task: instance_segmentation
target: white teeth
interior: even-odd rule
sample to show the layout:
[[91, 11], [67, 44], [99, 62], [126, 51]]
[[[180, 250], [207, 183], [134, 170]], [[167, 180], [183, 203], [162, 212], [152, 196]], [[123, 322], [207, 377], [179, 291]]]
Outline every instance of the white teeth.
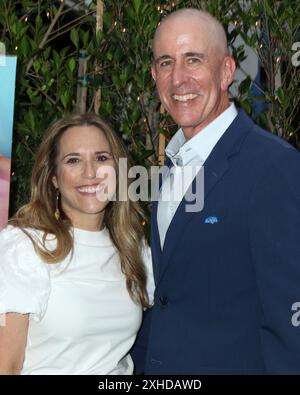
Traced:
[[199, 95], [195, 94], [188, 94], [184, 95], [173, 95], [173, 98], [176, 100], [180, 101], [184, 101], [191, 100], [197, 97]]
[[92, 193], [99, 192], [101, 189], [100, 184], [96, 187], [91, 187], [93, 186], [87, 187], [81, 187], [77, 188], [79, 192], [88, 193]]

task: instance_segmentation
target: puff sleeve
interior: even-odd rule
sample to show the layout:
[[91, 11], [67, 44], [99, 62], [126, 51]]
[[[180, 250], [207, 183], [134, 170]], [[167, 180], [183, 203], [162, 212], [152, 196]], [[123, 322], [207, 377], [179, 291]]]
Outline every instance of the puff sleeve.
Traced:
[[17, 227], [8, 226], [0, 232], [0, 313], [5, 313], [12, 312], [24, 314], [30, 313], [30, 317], [36, 321], [40, 321], [45, 313], [50, 292], [50, 279], [48, 267], [36, 254], [32, 243], [28, 236]]

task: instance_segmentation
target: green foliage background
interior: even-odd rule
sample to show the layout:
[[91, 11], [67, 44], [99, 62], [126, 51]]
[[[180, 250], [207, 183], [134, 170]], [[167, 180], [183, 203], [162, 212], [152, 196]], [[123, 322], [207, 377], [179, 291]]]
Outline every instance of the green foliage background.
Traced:
[[[248, 45], [256, 51], [265, 70], [266, 82], [256, 100], [264, 100], [268, 105], [267, 110], [257, 120], [261, 125], [280, 135], [299, 147], [299, 90], [300, 86], [299, 68], [292, 65], [292, 44], [299, 40], [300, 10], [299, 1], [284, 0], [280, 1], [262, 0], [248, 2], [233, 0], [189, 0], [166, 1], [126, 0], [104, 0], [104, 31], [96, 33], [95, 13], [96, 0], [82, 11], [62, 5], [60, 1], [33, 0], [0, 0], [0, 41], [4, 42], [7, 54], [17, 54], [18, 60], [15, 111], [11, 203], [11, 214], [28, 199], [30, 175], [37, 148], [43, 134], [51, 122], [67, 113], [76, 111], [76, 94], [78, 84], [88, 87], [87, 110], [94, 110], [95, 91], [101, 86], [101, 104], [100, 113], [113, 124], [127, 144], [136, 162], [147, 166], [157, 163], [157, 148], [159, 132], [165, 134], [168, 138], [177, 127], [166, 114], [160, 114], [160, 106], [151, 77], [151, 49], [153, 33], [162, 16], [176, 9], [190, 6], [206, 9], [218, 18], [226, 27], [230, 46], [240, 33]], [[251, 115], [253, 99], [250, 92], [253, 81], [248, 77], [239, 87], [239, 95], [234, 100]], [[86, 50], [88, 58], [87, 74], [84, 80], [78, 81], [77, 74], [80, 49]], [[244, 47], [232, 48], [238, 64], [245, 58]], [[78, 6], [83, 5], [84, 1], [76, 1]]]

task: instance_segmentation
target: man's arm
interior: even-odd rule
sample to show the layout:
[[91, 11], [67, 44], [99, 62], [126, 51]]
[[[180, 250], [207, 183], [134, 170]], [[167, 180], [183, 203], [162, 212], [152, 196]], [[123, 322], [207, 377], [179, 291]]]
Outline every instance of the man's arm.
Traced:
[[300, 302], [300, 155], [296, 150], [287, 149], [271, 164], [266, 164], [252, 194], [249, 213], [250, 241], [262, 309], [261, 320], [261, 341], [267, 374], [300, 374], [300, 327], [293, 325], [293, 318], [295, 302]]

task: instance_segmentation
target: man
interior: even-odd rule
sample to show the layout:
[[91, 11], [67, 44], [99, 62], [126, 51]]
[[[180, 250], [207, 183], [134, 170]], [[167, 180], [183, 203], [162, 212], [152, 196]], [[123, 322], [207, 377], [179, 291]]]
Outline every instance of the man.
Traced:
[[225, 31], [217, 20], [207, 13], [193, 9], [183, 9], [171, 14], [162, 21], [155, 34], [154, 40], [152, 73], [162, 104], [181, 128], [172, 139], [167, 147], [170, 171], [161, 188], [161, 196], [172, 169], [200, 166], [204, 166], [204, 205], [201, 211], [189, 212], [186, 196], [177, 204], [173, 201], [152, 202], [152, 249], [156, 288], [154, 305], [147, 313], [133, 352], [137, 373], [154, 374], [300, 374], [300, 331], [295, 314], [300, 296], [300, 154], [283, 140], [259, 128], [243, 111], [237, 110], [228, 97], [228, 90], [233, 78], [236, 62], [228, 55]]

